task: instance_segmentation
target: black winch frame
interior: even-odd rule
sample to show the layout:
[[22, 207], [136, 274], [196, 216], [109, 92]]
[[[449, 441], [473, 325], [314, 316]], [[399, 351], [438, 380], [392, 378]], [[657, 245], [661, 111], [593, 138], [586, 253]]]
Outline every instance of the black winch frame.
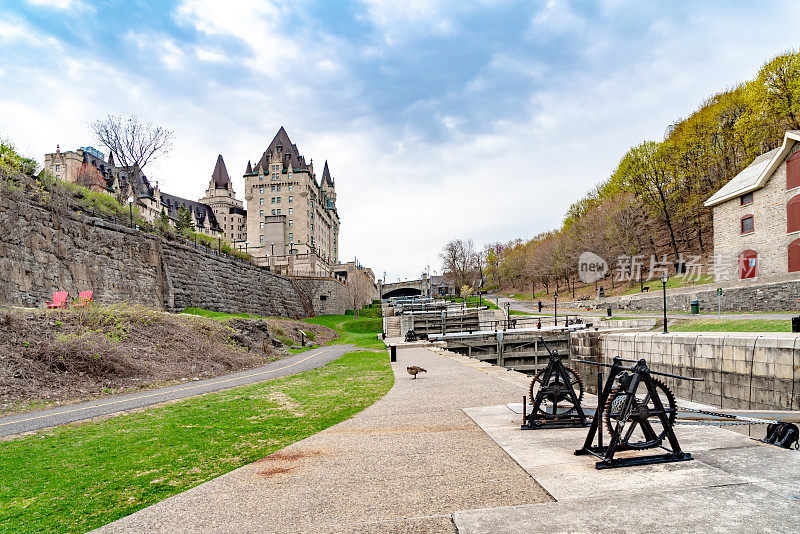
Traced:
[[[547, 367], [532, 379], [540, 378], [541, 386], [535, 398], [530, 399], [533, 407], [529, 416], [524, 396], [523, 398], [523, 419], [521, 427], [523, 430], [584, 427], [589, 426], [586, 416], [581, 406], [581, 395], [576, 394], [569, 372], [558, 352], [551, 350], [542, 337], [538, 338], [549, 353], [549, 361]], [[562, 414], [558, 414], [558, 403], [559, 399], [565, 400], [574, 407]], [[549, 414], [540, 409], [544, 401], [549, 401], [553, 403], [553, 413]], [[580, 377], [575, 375], [578, 381], [578, 387], [582, 389]]]
[[[595, 465], [597, 469], [601, 469], [692, 460], [691, 454], [683, 452], [673, 430], [674, 413], [670, 414], [663, 404], [656, 388], [656, 384], [651, 375], [665, 376], [685, 380], [702, 381], [702, 378], [692, 378], [652, 371], [648, 368], [644, 359], [630, 360], [614, 357], [612, 364], [581, 360], [574, 361], [611, 368], [604, 386], [598, 397], [598, 406], [583, 447], [575, 451], [576, 456], [590, 454], [600, 459]], [[630, 429], [626, 436], [622, 435], [625, 421], [618, 421], [611, 430], [610, 443], [604, 447], [602, 426], [604, 411], [615, 384], [615, 380], [624, 373], [623, 385], [626, 395], [621, 413], [630, 413], [638, 387], [643, 384], [647, 391], [647, 398], [651, 399], [654, 406], [653, 413], [640, 418], [637, 423], [648, 440], [652, 439], [653, 445], [642, 447], [630, 447], [626, 445], [631, 433]], [[620, 451], [639, 450], [652, 447], [660, 447], [668, 452], [661, 454], [620, 458], [615, 456]], [[664, 430], [662, 437], [658, 437], [648, 420], [651, 416], [657, 416]], [[622, 362], [634, 362], [633, 366], [625, 367]], [[663, 446], [663, 438], [669, 442], [669, 447]]]

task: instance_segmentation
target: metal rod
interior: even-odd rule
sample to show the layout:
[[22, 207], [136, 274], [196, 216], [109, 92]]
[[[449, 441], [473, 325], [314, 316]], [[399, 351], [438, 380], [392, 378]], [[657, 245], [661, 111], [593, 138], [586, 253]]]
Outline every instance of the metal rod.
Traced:
[[[703, 378], [687, 377], [679, 375], [660, 372], [655, 371], [648, 369], [648, 373], [652, 374], [669, 377], [692, 381], [703, 381], [706, 379]], [[582, 360], [577, 359], [572, 361], [576, 362], [583, 363], [600, 366], [609, 367], [609, 368], [614, 367], [614, 365], [605, 363]], [[638, 362], [638, 360], [625, 360], [620, 358], [621, 361]]]

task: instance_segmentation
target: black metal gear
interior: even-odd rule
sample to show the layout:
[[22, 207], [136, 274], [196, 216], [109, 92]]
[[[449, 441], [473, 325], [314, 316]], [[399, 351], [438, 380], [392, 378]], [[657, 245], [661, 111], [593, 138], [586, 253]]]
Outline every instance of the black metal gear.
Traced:
[[[529, 389], [531, 406], [534, 406], [539, 391], [543, 390], [544, 400], [540, 403], [537, 414], [532, 416], [547, 419], [553, 419], [568, 416], [577, 411], [577, 407], [570, 400], [567, 388], [577, 388], [576, 393], [579, 405], [582, 401], [584, 394], [584, 385], [578, 373], [569, 366], [563, 366], [570, 380], [570, 384], [564, 384], [561, 376], [557, 373], [551, 373], [547, 384], [543, 384], [543, 375], [547, 369], [540, 370], [532, 379]], [[553, 406], [559, 405], [557, 413], [553, 413]], [[550, 412], [546, 409], [550, 406]]]
[[[620, 431], [620, 444], [633, 449], [645, 449], [659, 446], [668, 432], [669, 427], [674, 425], [677, 412], [675, 398], [669, 387], [657, 379], [651, 378], [666, 413], [668, 426], [664, 427], [657, 415], [662, 412], [656, 409], [654, 402], [646, 388], [641, 392], [637, 392], [634, 396], [634, 400], [623, 414], [628, 394], [625, 387], [621, 385], [612, 390], [605, 404], [603, 416], [606, 428], [612, 436], [621, 420]], [[644, 421], [648, 421], [653, 430], [654, 436], [645, 436], [640, 424]], [[640, 385], [645, 386], [642, 381]]]

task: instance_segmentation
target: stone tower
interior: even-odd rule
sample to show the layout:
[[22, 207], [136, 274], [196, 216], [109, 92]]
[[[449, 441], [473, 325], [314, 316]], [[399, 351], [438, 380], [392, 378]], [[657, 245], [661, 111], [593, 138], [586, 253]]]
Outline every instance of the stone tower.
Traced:
[[211, 207], [223, 232], [223, 237], [237, 249], [244, 248], [247, 236], [247, 228], [246, 211], [241, 200], [237, 200], [233, 187], [222, 156], [218, 156], [205, 196], [199, 199], [199, 202]]

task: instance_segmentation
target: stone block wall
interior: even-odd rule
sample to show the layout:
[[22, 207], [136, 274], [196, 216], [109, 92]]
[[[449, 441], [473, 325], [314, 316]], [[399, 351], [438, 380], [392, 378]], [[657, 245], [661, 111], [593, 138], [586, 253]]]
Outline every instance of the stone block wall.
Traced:
[[[800, 280], [789, 279], [770, 283], [745, 283], [724, 287], [721, 302], [722, 312], [743, 312], [800, 310]], [[690, 311], [690, 302], [696, 298], [699, 302], [701, 312], [712, 313], [717, 311], [717, 284], [708, 284], [694, 288], [685, 288], [667, 292], [667, 310]], [[598, 308], [612, 307], [612, 309], [658, 311], [663, 310], [663, 297], [660, 291], [656, 292], [601, 299], [595, 303]]]
[[222, 312], [241, 313], [298, 318], [316, 314], [343, 313], [345, 308], [343, 285], [334, 280], [298, 281], [270, 273], [266, 269], [210, 251], [116, 225], [103, 220], [69, 212], [56, 212], [41, 206], [0, 197], [0, 305], [12, 306], [43, 307], [55, 291], [67, 290], [73, 298], [81, 290], [93, 290], [96, 302], [127, 302], [175, 312], [188, 307], [200, 307]]
[[352, 308], [352, 303], [350, 303], [347, 295], [346, 286], [341, 282], [332, 278], [293, 278], [292, 280], [296, 288], [306, 296], [311, 304], [315, 315], [340, 315], [344, 314], [346, 310]]
[[[657, 377], [666, 383], [679, 398], [711, 405], [724, 409], [755, 409], [795, 410], [800, 408], [800, 389], [794, 385], [799, 373], [800, 336], [791, 334], [768, 336], [733, 334], [702, 334], [694, 333], [670, 334], [638, 333], [600, 334], [597, 344], [592, 346], [592, 339], [575, 339], [572, 347], [580, 347], [592, 355], [582, 359], [610, 363], [614, 355], [629, 359], [644, 358], [652, 370], [705, 379], [701, 382], [680, 380], [666, 377]], [[595, 391], [597, 367], [584, 364], [576, 364], [591, 391]], [[573, 337], [591, 337], [597, 333], [582, 333]], [[607, 375], [608, 368], [602, 370]]]

